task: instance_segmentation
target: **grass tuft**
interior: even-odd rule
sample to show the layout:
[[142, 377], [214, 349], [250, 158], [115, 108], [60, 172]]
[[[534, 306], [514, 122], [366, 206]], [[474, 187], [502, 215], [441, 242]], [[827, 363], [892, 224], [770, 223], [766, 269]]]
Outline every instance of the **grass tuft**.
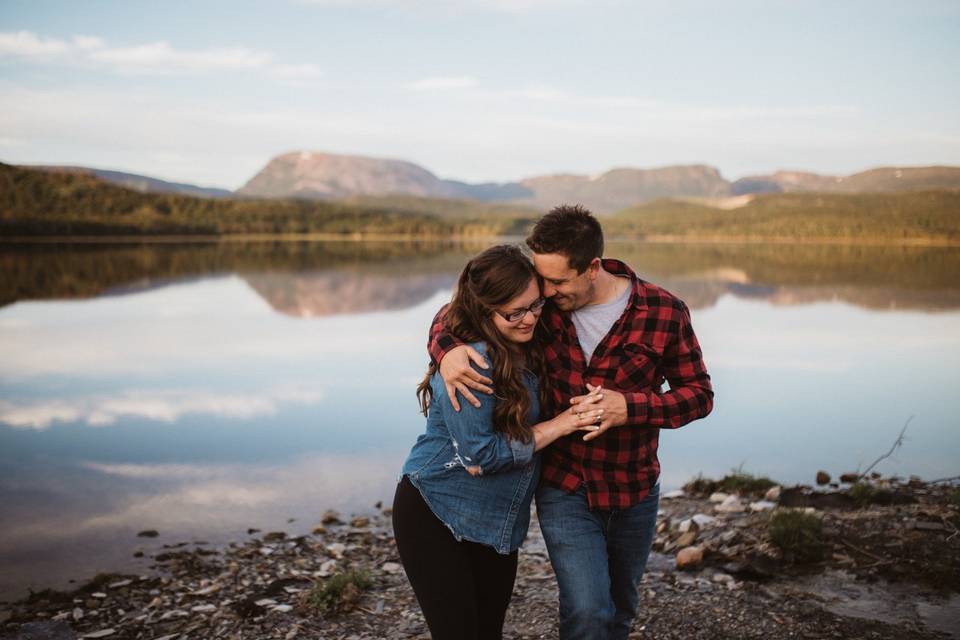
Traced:
[[785, 555], [798, 562], [814, 562], [822, 559], [825, 548], [822, 531], [822, 524], [820, 518], [815, 515], [800, 510], [782, 509], [774, 512], [768, 523], [768, 533], [770, 541], [783, 551]]
[[372, 587], [373, 582], [368, 572], [361, 570], [349, 570], [349, 571], [337, 573], [325, 580], [316, 581], [311, 588], [302, 598], [302, 604], [308, 611], [331, 615], [347, 612], [354, 608], [363, 592]]

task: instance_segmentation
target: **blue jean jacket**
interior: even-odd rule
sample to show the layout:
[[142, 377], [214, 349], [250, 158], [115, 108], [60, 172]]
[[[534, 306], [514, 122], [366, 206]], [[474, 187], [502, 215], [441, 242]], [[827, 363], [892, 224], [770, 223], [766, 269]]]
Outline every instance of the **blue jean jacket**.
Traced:
[[[402, 474], [409, 477], [435, 515], [450, 529], [457, 540], [468, 540], [490, 546], [503, 555], [519, 549], [529, 526], [531, 502], [540, 473], [540, 455], [534, 453], [534, 441], [523, 443], [493, 431], [492, 416], [496, 401], [494, 396], [477, 392], [480, 408], [463, 401], [459, 412], [454, 411], [439, 371], [430, 380], [433, 394], [424, 433], [418, 437], [403, 467]], [[533, 425], [539, 418], [538, 380], [531, 372], [524, 372], [524, 383], [531, 397], [531, 408], [527, 423]], [[473, 348], [486, 355], [486, 343], [473, 343]], [[480, 476], [473, 476], [465, 468], [480, 466]]]

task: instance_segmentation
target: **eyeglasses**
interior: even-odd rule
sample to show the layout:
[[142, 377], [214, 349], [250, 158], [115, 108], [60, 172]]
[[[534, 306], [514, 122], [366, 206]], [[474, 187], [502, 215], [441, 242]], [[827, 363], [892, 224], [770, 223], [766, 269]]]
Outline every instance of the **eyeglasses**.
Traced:
[[495, 309], [493, 310], [506, 321], [510, 323], [514, 323], [518, 322], [525, 317], [528, 312], [536, 315], [542, 310], [546, 302], [546, 298], [540, 297], [532, 304], [525, 308], [514, 310], [509, 312], [505, 312]]

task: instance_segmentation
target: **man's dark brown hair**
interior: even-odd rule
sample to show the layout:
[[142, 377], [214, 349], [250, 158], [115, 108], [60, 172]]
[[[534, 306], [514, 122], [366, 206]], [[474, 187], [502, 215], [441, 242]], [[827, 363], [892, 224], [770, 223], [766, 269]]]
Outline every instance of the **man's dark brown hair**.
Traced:
[[602, 258], [604, 247], [603, 235], [601, 225], [589, 211], [581, 205], [561, 205], [554, 208], [537, 222], [526, 242], [527, 246], [536, 254], [545, 254], [558, 253], [566, 256], [570, 267], [582, 274], [595, 258]]

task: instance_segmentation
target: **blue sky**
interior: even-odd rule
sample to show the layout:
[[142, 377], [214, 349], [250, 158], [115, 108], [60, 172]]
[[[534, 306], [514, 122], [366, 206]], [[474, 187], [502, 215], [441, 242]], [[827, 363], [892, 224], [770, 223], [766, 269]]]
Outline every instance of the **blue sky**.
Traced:
[[783, 168], [847, 174], [877, 165], [960, 164], [960, 3], [949, 1], [898, 2], [751, 0], [732, 2], [577, 0], [313, 0], [170, 2], [4, 0], [0, 5], [0, 159], [5, 162], [75, 164], [131, 171], [173, 180], [238, 188], [276, 154], [297, 149], [408, 159], [443, 177], [473, 181], [502, 181], [557, 172], [594, 174], [619, 166], [647, 167], [693, 163], [713, 164], [729, 179]]

